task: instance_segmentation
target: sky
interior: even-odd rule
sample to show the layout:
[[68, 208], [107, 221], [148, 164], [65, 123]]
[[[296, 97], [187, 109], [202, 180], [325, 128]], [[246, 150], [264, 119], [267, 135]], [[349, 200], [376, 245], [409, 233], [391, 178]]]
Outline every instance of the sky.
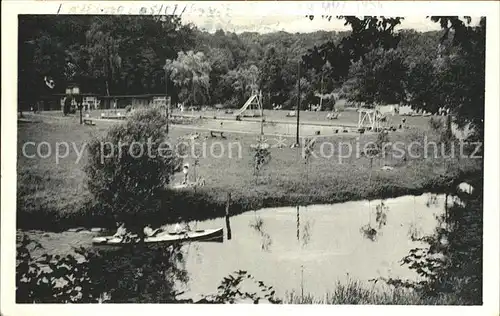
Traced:
[[[350, 30], [350, 28], [343, 25], [345, 21], [334, 18], [329, 21], [320, 17], [316, 17], [311, 21], [303, 15], [298, 16], [296, 15], [272, 15], [260, 17], [246, 15], [237, 17], [219, 16], [208, 19], [205, 15], [201, 16], [191, 16], [183, 16], [184, 23], [191, 22], [201, 29], [212, 33], [219, 29], [238, 33], [249, 32], [267, 33], [281, 31], [292, 33], [308, 33], [320, 30], [331, 31], [337, 31]], [[439, 30], [440, 26], [424, 16], [409, 16], [404, 19], [399, 28], [402, 29], [413, 29], [424, 32], [426, 31]]]

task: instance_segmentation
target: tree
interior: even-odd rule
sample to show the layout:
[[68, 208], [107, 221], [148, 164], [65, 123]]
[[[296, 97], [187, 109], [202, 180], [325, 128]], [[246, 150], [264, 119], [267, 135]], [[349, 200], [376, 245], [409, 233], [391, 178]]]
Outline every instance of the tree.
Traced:
[[268, 144], [264, 141], [262, 137], [260, 137], [258, 143], [254, 145], [252, 145], [250, 155], [251, 153], [252, 158], [251, 162], [253, 170], [254, 180], [255, 178], [255, 184], [258, 184], [259, 177], [261, 174], [265, 166], [269, 164], [271, 160], [271, 153]]
[[465, 17], [461, 19], [458, 17], [446, 17], [432, 16], [431, 20], [440, 24], [441, 28], [445, 31], [442, 40], [444, 41], [452, 36], [451, 42], [455, 52], [445, 60], [443, 72], [441, 72], [440, 85], [440, 90], [442, 94], [442, 105], [450, 109], [455, 116], [455, 120], [461, 127], [469, 123], [474, 130], [476, 135], [481, 138], [484, 133], [485, 81], [486, 18], [482, 17], [477, 26], [471, 25], [471, 17]]
[[[314, 90], [311, 83], [305, 78], [300, 78], [300, 86], [301, 110], [309, 109], [309, 104], [316, 104], [319, 100], [314, 94]], [[297, 98], [298, 92], [295, 84], [289, 93], [290, 97], [285, 103], [284, 106], [285, 109], [295, 109], [297, 106]]]
[[402, 263], [418, 273], [422, 277], [422, 281], [413, 283], [399, 280], [389, 279], [388, 283], [392, 285], [410, 287], [419, 291], [421, 295], [433, 297], [445, 293], [453, 293], [461, 305], [476, 305], [482, 303], [483, 257], [483, 204], [482, 200], [483, 188], [483, 176], [478, 174], [479, 176], [466, 181], [475, 187], [471, 195], [464, 192], [449, 192], [460, 199], [461, 203], [453, 202], [446, 213], [438, 217], [440, 223], [432, 235], [422, 237], [418, 240], [427, 243], [428, 247], [420, 247], [410, 250], [409, 254], [402, 259]]
[[195, 53], [191, 51], [186, 52], [188, 53], [180, 52], [176, 60], [167, 60], [165, 66], [166, 71], [170, 74], [170, 78], [176, 86], [180, 88], [181, 93], [180, 97], [183, 102], [187, 102], [193, 105], [201, 105], [208, 100], [210, 83], [209, 74], [211, 70], [210, 63], [206, 60], [205, 55], [201, 52]]
[[126, 223], [130, 228], [140, 233], [149, 220], [145, 214], [154, 214], [160, 212], [166, 187], [180, 159], [172, 144], [167, 143], [166, 119], [160, 110], [155, 108], [146, 110], [136, 111], [126, 123], [111, 127], [106, 135], [93, 139], [89, 146], [89, 160], [86, 169], [89, 190], [93, 195], [104, 214]]
[[86, 34], [87, 41], [86, 46], [86, 51], [88, 54], [88, 69], [90, 69], [90, 76], [104, 83], [104, 87], [103, 91], [109, 96], [111, 90], [118, 78], [122, 63], [122, 59], [119, 53], [121, 42], [121, 38], [114, 36], [115, 28], [114, 19], [109, 19], [103, 20], [99, 19], [92, 24]]
[[[367, 16], [360, 18], [353, 16], [339, 16], [336, 18], [345, 20], [345, 25], [349, 25], [352, 31], [341, 39], [338, 43], [331, 41], [309, 50], [303, 57], [306, 65], [310, 65], [318, 71], [328, 60], [332, 68], [331, 74], [333, 78], [337, 80], [341, 79], [344, 80], [348, 75], [350, 64], [364, 58], [365, 55], [375, 49], [381, 48], [387, 50], [396, 48], [400, 40], [400, 36], [394, 32], [396, 26], [400, 24], [403, 18], [399, 17], [393, 17], [389, 18], [385, 17]], [[331, 20], [333, 16], [321, 16], [325, 19]], [[314, 16], [306, 16], [311, 20], [315, 18]]]
[[[26, 15], [19, 18], [18, 39], [18, 98], [20, 108], [28, 109], [40, 100], [40, 97], [54, 93], [62, 93], [66, 87], [67, 81], [64, 75], [64, 69], [69, 57], [80, 48], [79, 41], [82, 41], [82, 37], [78, 34], [87, 27], [89, 18], [84, 16], [75, 17], [63, 16], [59, 16], [55, 21], [52, 17], [46, 16]], [[48, 89], [44, 82], [44, 77], [49, 77], [53, 79], [55, 83], [54, 89]]]
[[275, 47], [271, 46], [266, 52], [260, 68], [262, 70], [261, 79], [261, 88], [267, 96], [267, 104], [269, 108], [272, 103], [283, 103], [284, 99], [284, 92], [285, 84], [282, 73], [284, 65], [286, 64], [285, 55], [278, 51]]
[[354, 16], [340, 16], [337, 18], [345, 20], [344, 25], [348, 25], [352, 28], [352, 33], [341, 40], [340, 45], [345, 52], [347, 52], [350, 57], [351, 61], [356, 61], [363, 58], [369, 52], [375, 49], [380, 48], [387, 50], [396, 48], [400, 39], [400, 35], [395, 33], [395, 27], [402, 23], [403, 17], [387, 17], [365, 16], [362, 19]]
[[395, 49], [385, 50], [381, 47], [366, 54], [364, 58], [352, 64], [349, 71], [349, 75], [350, 79], [344, 84], [343, 90], [347, 99], [353, 102], [364, 103], [371, 107], [377, 104], [391, 104], [403, 102], [405, 94], [403, 81], [404, 82], [406, 75], [406, 71], [402, 57]]
[[224, 77], [230, 70], [234, 68], [234, 61], [232, 52], [228, 49], [223, 49], [215, 47], [209, 49], [208, 58], [211, 66], [210, 79], [210, 98], [213, 103], [222, 103], [226, 100], [231, 97], [231, 91], [230, 86], [226, 85], [224, 81]]
[[422, 58], [410, 63], [405, 82], [406, 96], [406, 103], [410, 105], [412, 108], [419, 109], [423, 109], [432, 113], [436, 113], [441, 105], [437, 97], [438, 93], [437, 88], [437, 70], [429, 58]]
[[239, 68], [234, 70], [230, 70], [224, 77], [223, 85], [230, 87], [230, 94], [234, 96], [230, 100], [230, 105], [238, 107], [242, 105], [250, 96], [258, 90], [259, 80], [259, 69], [254, 65], [252, 65], [248, 68]]

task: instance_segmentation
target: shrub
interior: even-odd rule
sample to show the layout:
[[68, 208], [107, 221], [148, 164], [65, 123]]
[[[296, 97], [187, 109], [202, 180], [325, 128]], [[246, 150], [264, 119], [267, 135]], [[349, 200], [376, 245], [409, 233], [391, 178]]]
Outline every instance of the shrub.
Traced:
[[256, 184], [257, 184], [259, 176], [264, 167], [270, 163], [271, 157], [271, 152], [266, 145], [268, 145], [264, 142], [259, 141], [257, 144], [251, 147], [252, 162], [253, 174], [255, 178]]
[[188, 280], [187, 272], [182, 268], [184, 264], [184, 258], [179, 246], [172, 246], [156, 248], [136, 247], [126, 247], [112, 251], [97, 251], [81, 248], [75, 250], [79, 257], [69, 254], [64, 257], [42, 254], [39, 259], [34, 259], [30, 253], [36, 248], [42, 247], [24, 235], [17, 246], [16, 289], [16, 303], [99, 303], [103, 302], [118, 303], [164, 303], [177, 302], [176, 298], [180, 293], [175, 290], [176, 283], [185, 284]]
[[161, 209], [162, 197], [169, 180], [180, 160], [172, 145], [167, 142], [166, 119], [157, 109], [137, 110], [126, 123], [113, 126], [105, 136], [93, 139], [89, 146], [89, 160], [86, 169], [89, 189], [105, 214], [99, 215], [112, 215], [116, 220], [125, 221], [132, 230], [141, 228], [147, 219], [140, 214], [151, 214]]
[[89, 267], [85, 261], [79, 261], [72, 255], [68, 255], [64, 257], [56, 256], [45, 254], [36, 259], [31, 256], [30, 252], [42, 246], [31, 240], [26, 236], [23, 235], [17, 246], [16, 287], [16, 303], [69, 303], [82, 302], [87, 303], [98, 302], [100, 298], [100, 293], [94, 286], [91, 279]]

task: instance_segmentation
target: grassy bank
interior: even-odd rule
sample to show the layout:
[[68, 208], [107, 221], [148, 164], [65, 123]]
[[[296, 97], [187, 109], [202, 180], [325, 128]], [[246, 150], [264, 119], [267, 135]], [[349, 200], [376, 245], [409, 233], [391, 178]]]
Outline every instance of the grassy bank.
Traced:
[[333, 291], [325, 294], [322, 298], [312, 295], [293, 292], [287, 294], [283, 300], [283, 304], [333, 304], [337, 305], [341, 304], [358, 305], [464, 305], [468, 304], [452, 293], [441, 294], [434, 297], [425, 297], [413, 290], [387, 286], [370, 286], [358, 281], [351, 280], [346, 283], [342, 283], [338, 282], [334, 287]]
[[[169, 222], [179, 215], [187, 219], [201, 220], [223, 216], [228, 192], [233, 196], [230, 211], [233, 214], [264, 207], [333, 203], [355, 200], [393, 197], [409, 194], [417, 194], [429, 191], [442, 192], [450, 188], [457, 181], [479, 170], [478, 159], [468, 159], [418, 158], [405, 161], [392, 157], [374, 160], [371, 170], [369, 158], [352, 155], [339, 161], [338, 156], [313, 158], [306, 164], [299, 149], [285, 148], [271, 148], [271, 161], [257, 178], [253, 174], [250, 147], [256, 140], [256, 135], [229, 133], [226, 140], [208, 138], [204, 140], [205, 131], [199, 141], [204, 141], [207, 149], [207, 156], [201, 158], [196, 173], [205, 179], [206, 185], [195, 192], [191, 189], [165, 192], [163, 207], [150, 214], [143, 214], [156, 222]], [[99, 205], [95, 204], [87, 188], [84, 166], [87, 160], [85, 149], [80, 159], [74, 148], [81, 150], [92, 137], [106, 132], [112, 123], [99, 121], [95, 127], [77, 125], [77, 117], [66, 119], [44, 119], [40, 122], [19, 124], [18, 129], [18, 171], [17, 222], [18, 228], [29, 229], [60, 230], [77, 226], [108, 226], [110, 220], [98, 215], [103, 213]], [[37, 156], [29, 159], [22, 151], [23, 145], [29, 141], [39, 144], [47, 141], [53, 153], [59, 142], [66, 142], [71, 146], [68, 154], [56, 161], [54, 154], [42, 159], [37, 155], [35, 146], [26, 146], [26, 154]], [[376, 135], [362, 135], [358, 140], [356, 135], [339, 135], [332, 138], [318, 140], [316, 148], [320, 148], [323, 141], [327, 141], [336, 146], [340, 143], [358, 144], [361, 149], [365, 143], [375, 140]], [[390, 141], [408, 142], [423, 135], [422, 128], [389, 134]], [[192, 130], [173, 127], [170, 133], [172, 139], [176, 140]], [[231, 158], [228, 154], [229, 143], [236, 144]], [[393, 170], [385, 171], [380, 168], [384, 165], [391, 165]], [[40, 147], [42, 155], [47, 154], [47, 145]], [[224, 154], [220, 150], [220, 144], [226, 145]], [[219, 159], [210, 154], [210, 147], [216, 156], [222, 154]], [[193, 159], [189, 157], [185, 160], [193, 166]], [[180, 174], [171, 181], [180, 182]], [[428, 138], [433, 136], [426, 130]], [[277, 140], [269, 139], [270, 144]], [[292, 140], [288, 139], [286, 143], [291, 144]]]

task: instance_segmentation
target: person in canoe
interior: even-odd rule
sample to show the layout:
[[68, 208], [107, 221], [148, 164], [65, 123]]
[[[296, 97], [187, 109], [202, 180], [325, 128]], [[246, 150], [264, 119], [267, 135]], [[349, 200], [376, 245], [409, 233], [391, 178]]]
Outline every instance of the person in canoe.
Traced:
[[174, 232], [175, 234], [179, 234], [186, 233], [191, 230], [187, 222], [184, 222], [181, 217], [178, 217], [178, 221], [176, 224], [174, 228]]
[[125, 222], [118, 222], [117, 225], [118, 227], [116, 233], [111, 237], [115, 238], [119, 238], [123, 240], [121, 241], [127, 241], [131, 236], [131, 234], [127, 229], [125, 225]]
[[149, 237], [155, 237], [158, 233], [162, 231], [162, 229], [161, 228], [153, 229], [152, 228], [150, 224], [148, 224], [144, 227], [143, 231], [146, 238]]
[[125, 223], [123, 222], [118, 222], [117, 225], [118, 226], [117, 229], [116, 233], [112, 236], [115, 237], [123, 237], [127, 235], [128, 233], [127, 228], [126, 230]]

